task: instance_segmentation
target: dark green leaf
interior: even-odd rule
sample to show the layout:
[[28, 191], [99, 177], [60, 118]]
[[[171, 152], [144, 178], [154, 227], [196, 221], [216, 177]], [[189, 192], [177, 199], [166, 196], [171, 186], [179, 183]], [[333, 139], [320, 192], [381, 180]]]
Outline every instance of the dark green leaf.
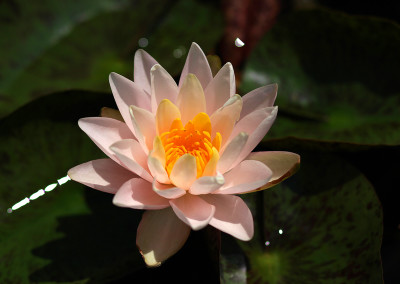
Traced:
[[222, 32], [222, 18], [215, 5], [193, 1], [155, 1], [131, 1], [127, 0], [113, 1], [105, 0], [97, 1], [85, 0], [78, 3], [46, 1], [40, 5], [31, 2], [13, 1], [0, 4], [0, 32], [3, 36], [0, 40], [0, 50], [2, 54], [0, 61], [0, 91], [2, 103], [0, 109], [0, 117], [35, 98], [47, 93], [74, 88], [80, 88], [101, 91], [109, 91], [108, 78], [109, 72], [116, 72], [132, 79], [133, 58], [134, 52], [139, 48], [138, 41], [142, 37], [148, 39], [148, 47], [143, 47], [173, 75], [179, 74], [192, 41], [197, 41], [207, 53], [217, 42]]
[[398, 82], [400, 55], [400, 27], [389, 21], [373, 18], [350, 16], [342, 13], [325, 10], [309, 10], [294, 12], [284, 15], [258, 45], [249, 60], [244, 71], [242, 89], [247, 92], [256, 87], [270, 83], [279, 83], [277, 102], [280, 110], [277, 120], [267, 137], [294, 136], [298, 137], [370, 144], [386, 144], [395, 145], [400, 144], [400, 117], [398, 113], [400, 102], [400, 90]]
[[[355, 145], [342, 145], [309, 141], [286, 139], [275, 143], [275, 149], [289, 150], [301, 154], [301, 168], [296, 174], [276, 187], [256, 193], [243, 196], [249, 204], [253, 212], [256, 225], [254, 239], [248, 243], [239, 242], [248, 257], [250, 264], [248, 276], [250, 283], [383, 283], [380, 253], [382, 234], [382, 209], [373, 187], [364, 175], [349, 162], [333, 152], [333, 148], [339, 151]], [[259, 146], [263, 148], [274, 147], [273, 142]]]

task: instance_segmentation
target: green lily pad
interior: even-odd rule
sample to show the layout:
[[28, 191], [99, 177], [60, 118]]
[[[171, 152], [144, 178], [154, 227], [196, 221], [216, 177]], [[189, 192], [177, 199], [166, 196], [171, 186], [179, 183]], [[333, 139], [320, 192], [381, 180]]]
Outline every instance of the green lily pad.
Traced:
[[281, 17], [277, 23], [266, 35], [255, 49], [245, 67], [241, 89], [245, 93], [259, 86], [271, 83], [279, 83], [279, 89], [276, 104], [281, 108], [274, 126], [268, 134], [268, 138], [275, 138], [287, 136], [369, 144], [383, 144], [396, 145], [400, 144], [400, 118], [398, 111], [400, 104], [400, 90], [398, 82], [400, 55], [400, 27], [394, 23], [381, 19], [346, 15], [344, 13], [318, 9], [291, 12]]
[[[5, 22], [0, 27], [0, 33], [4, 35], [0, 40], [0, 50], [2, 54], [0, 61], [0, 117], [4, 116], [22, 105], [45, 94], [76, 88], [99, 91], [109, 91], [108, 74], [113, 71], [132, 79], [133, 54], [139, 47], [138, 40], [146, 37], [148, 46], [141, 45], [173, 75], [179, 74], [192, 41], [196, 41], [207, 51], [215, 46], [222, 32], [222, 16], [215, 5], [192, 0], [188, 1], [130, 1], [126, 0], [114, 1], [105, 0], [97, 1], [85, 0], [78, 3], [47, 1], [38, 6], [32, 2], [22, 4], [21, 1], [13, 1], [15, 6], [1, 3], [0, 21]], [[199, 38], [199, 34], [207, 34], [207, 36]], [[186, 23], [191, 23], [188, 29]]]
[[[219, 278], [218, 270], [213, 263], [218, 263], [218, 250], [208, 250], [207, 236], [202, 232], [192, 233], [184, 247], [160, 267], [155, 269], [147, 269], [135, 245], [136, 230], [143, 211], [116, 207], [112, 203], [112, 195], [100, 192], [71, 181], [57, 186], [36, 199], [32, 198], [32, 194], [64, 177], [71, 167], [87, 161], [104, 157], [104, 155], [77, 125], [78, 118], [89, 116], [97, 116], [103, 106], [116, 108], [111, 94], [80, 91], [69, 91], [39, 98], [0, 121], [0, 155], [2, 162], [0, 166], [0, 237], [0, 283], [40, 283], [44, 282], [83, 283], [109, 283], [117, 280], [123, 283], [137, 281], [141, 283], [152, 280], [175, 279], [179, 284], [194, 277], [194, 283], [212, 283]], [[10, 213], [6, 210], [27, 197], [31, 197], [32, 201]]]
[[[380, 254], [383, 230], [382, 209], [373, 187], [365, 176], [349, 162], [331, 151], [336, 145], [318, 146], [317, 142], [286, 139], [287, 143], [277, 140], [275, 144], [286, 150], [291, 150], [301, 155], [301, 168], [294, 176], [275, 187], [253, 194], [243, 195], [253, 211], [256, 226], [254, 239], [249, 242], [239, 242], [249, 260], [248, 283], [383, 283], [382, 274], [382, 264]], [[267, 148], [274, 144], [264, 143], [261, 147]]]

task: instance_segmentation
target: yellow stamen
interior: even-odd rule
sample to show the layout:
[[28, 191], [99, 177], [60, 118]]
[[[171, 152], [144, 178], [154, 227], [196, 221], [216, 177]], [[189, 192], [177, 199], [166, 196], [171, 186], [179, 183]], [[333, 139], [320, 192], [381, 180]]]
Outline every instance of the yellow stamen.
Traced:
[[218, 132], [217, 132], [215, 137], [214, 138], [212, 142], [212, 145], [219, 151], [221, 146], [222, 138], [221, 134]]
[[[215, 172], [215, 165], [219, 158], [218, 150], [219, 151], [221, 136], [218, 132], [212, 143], [211, 140], [211, 124], [209, 116], [205, 113], [198, 113], [193, 119], [188, 121], [184, 127], [180, 118], [175, 118], [170, 125], [169, 130], [162, 133], [156, 138], [160, 140], [165, 152], [165, 168], [169, 176], [174, 166], [174, 165], [180, 157], [186, 154], [189, 154], [195, 157], [197, 169], [197, 178], [203, 176], [206, 168], [207, 175], [214, 174]], [[210, 161], [212, 163], [208, 165]]]

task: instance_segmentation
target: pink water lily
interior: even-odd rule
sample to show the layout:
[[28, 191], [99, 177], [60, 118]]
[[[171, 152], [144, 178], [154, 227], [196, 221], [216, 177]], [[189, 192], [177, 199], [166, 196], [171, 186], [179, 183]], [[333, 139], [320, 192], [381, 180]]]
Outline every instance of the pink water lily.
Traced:
[[71, 179], [96, 189], [114, 194], [113, 203], [118, 206], [145, 210], [137, 231], [136, 243], [148, 266], [156, 266], [177, 252], [186, 242], [191, 229], [198, 230], [210, 225], [241, 240], [251, 240], [254, 231], [252, 214], [242, 199], [235, 195], [271, 187], [293, 174], [300, 161], [298, 154], [287, 152], [251, 152], [267, 133], [277, 116], [277, 107], [273, 106], [277, 92], [277, 84], [260, 87], [242, 97], [236, 94], [234, 72], [231, 63], [225, 64], [214, 77], [204, 54], [198, 45], [193, 43], [189, 51], [178, 85], [162, 66], [143, 50], [137, 50], [134, 60], [134, 82], [114, 73], [109, 76], [111, 88], [119, 110], [104, 109], [101, 116], [79, 119], [79, 126], [109, 158], [95, 160], [73, 167], [68, 173]]

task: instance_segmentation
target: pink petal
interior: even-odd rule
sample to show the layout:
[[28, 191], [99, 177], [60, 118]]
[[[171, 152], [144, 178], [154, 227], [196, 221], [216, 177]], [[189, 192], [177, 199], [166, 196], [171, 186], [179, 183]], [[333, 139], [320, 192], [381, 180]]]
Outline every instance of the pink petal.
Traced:
[[224, 175], [225, 180], [225, 184], [219, 189], [213, 193], [220, 194], [239, 194], [248, 192], [256, 189], [264, 185], [268, 182], [272, 175], [272, 171], [264, 164], [258, 161], [249, 160], [245, 160], [241, 162], [241, 163]]
[[146, 110], [132, 105], [130, 108], [130, 112], [132, 124], [134, 129], [135, 135], [143, 149], [145, 153], [152, 149], [153, 140], [156, 134], [156, 129], [155, 116], [150, 112]]
[[235, 79], [234, 71], [231, 63], [228, 62], [223, 66], [209, 84], [205, 90], [205, 94], [207, 106], [207, 114], [211, 115], [219, 108], [223, 106], [223, 105], [230, 97], [234, 95], [236, 90]]
[[201, 198], [194, 195], [186, 194], [180, 198], [171, 200], [170, 201], [171, 206], [177, 216], [194, 230], [199, 230], [207, 226], [209, 222], [213, 216], [215, 211], [215, 207], [206, 202]]
[[196, 179], [197, 173], [197, 168], [196, 161], [195, 157], [190, 154], [184, 154], [179, 158], [174, 165], [170, 174], [170, 179], [173, 184], [180, 188], [185, 189], [189, 189], [192, 184]]
[[203, 198], [208, 202], [208, 203], [214, 205], [216, 209], [215, 213], [209, 224], [214, 227], [241, 240], [246, 241], [250, 240], [253, 237], [254, 231], [253, 217], [249, 209], [245, 203], [242, 199], [236, 196], [230, 195], [208, 195]]
[[134, 80], [137, 85], [141, 88], [149, 95], [151, 94], [151, 78], [150, 71], [151, 69], [157, 62], [154, 58], [145, 51], [141, 49], [140, 49], [136, 51], [134, 58]]
[[193, 119], [197, 114], [206, 112], [206, 100], [203, 89], [197, 77], [193, 74], [189, 73], [186, 77], [181, 86], [176, 101], [176, 103], [180, 111], [182, 123], [185, 125], [188, 121]]
[[124, 207], [136, 209], [143, 209], [154, 210], [166, 208], [170, 206], [168, 200], [159, 196], [152, 191], [152, 187], [151, 183], [139, 178], [132, 178], [124, 183], [114, 196], [113, 200], [113, 204], [120, 207]]
[[150, 155], [148, 157], [148, 167], [150, 171], [152, 176], [159, 182], [165, 184], [169, 184], [171, 183], [167, 172], [166, 172], [165, 168], [162, 164], [159, 159], [155, 158]]
[[[238, 95], [234, 95], [219, 109], [215, 112], [213, 114], [210, 118], [212, 126], [212, 131], [211, 136], [213, 139], [218, 131], [221, 134], [222, 138], [221, 146], [223, 147], [228, 140], [234, 128], [235, 123], [238, 121], [242, 107], [242, 98]], [[239, 131], [235, 136], [240, 132], [243, 132]], [[242, 131], [246, 133], [247, 131]]]
[[138, 107], [143, 108], [150, 111], [150, 98], [137, 84], [122, 76], [116, 73], [111, 73], [109, 77], [110, 86], [119, 110], [125, 122], [134, 134], [134, 130], [131, 123], [131, 117], [129, 111], [129, 106], [134, 105]]
[[272, 107], [276, 98], [277, 94], [278, 86], [277, 84], [270, 84], [272, 85], [267, 85], [256, 89], [248, 93], [242, 97], [243, 101], [243, 106], [241, 114], [242, 118], [251, 113], [259, 109], [268, 107]]
[[163, 99], [167, 99], [174, 103], [175, 103], [178, 93], [178, 88], [174, 80], [171, 76], [161, 65], [157, 64], [151, 68], [151, 101], [152, 111], [155, 115], [158, 105]]
[[154, 179], [152, 189], [153, 189], [155, 193], [164, 198], [171, 199], [175, 199], [180, 197], [186, 194], [186, 191], [180, 188], [170, 185], [162, 184], [158, 182]]
[[183, 69], [181, 75], [179, 83], [179, 88], [180, 88], [187, 75], [190, 73], [194, 74], [199, 80], [203, 88], [206, 89], [207, 85], [211, 82], [212, 78], [212, 73], [206, 57], [201, 49], [197, 44], [193, 42], [190, 49]]
[[221, 174], [216, 176], [206, 176], [198, 178], [192, 185], [190, 188], [189, 192], [194, 195], [207, 194], [211, 193], [220, 188], [224, 183], [224, 178]]
[[142, 148], [136, 140], [130, 139], [124, 139], [126, 140], [121, 140], [115, 143], [110, 146], [110, 150], [114, 152], [117, 157], [126, 168], [144, 179], [150, 182], [152, 181], [153, 177], [149, 174], [147, 164], [147, 157], [144, 152]]
[[75, 181], [83, 184], [87, 186], [101, 191], [114, 194], [126, 181], [137, 176], [119, 165], [111, 159], [98, 159], [81, 164], [72, 168], [68, 171], [68, 175], [71, 179]]
[[272, 171], [272, 175], [268, 183], [260, 189], [265, 189], [273, 186], [281, 182], [292, 175], [296, 172], [300, 165], [300, 156], [294, 153], [281, 151], [270, 151], [268, 152], [255, 152], [250, 154], [246, 159], [251, 160], [256, 160], [261, 162], [269, 167]]
[[78, 121], [79, 126], [92, 140], [104, 153], [118, 163], [120, 162], [115, 155], [109, 148], [112, 144], [120, 140], [125, 139], [130, 139], [135, 138], [125, 123], [119, 121], [111, 118], [99, 117], [89, 117], [87, 118], [83, 118]]
[[232, 166], [234, 167], [246, 157], [250, 154], [250, 153], [265, 136], [269, 130], [275, 120], [277, 114], [278, 108], [276, 107], [266, 107], [268, 108], [261, 109], [251, 113], [245, 117], [240, 120], [235, 126], [229, 139], [229, 141], [239, 133], [244, 132], [249, 135], [247, 142], [242, 151], [235, 161]]
[[190, 228], [177, 217], [171, 208], [165, 208], [167, 209], [152, 211], [147, 211], [143, 214], [142, 219], [138, 227], [137, 232], [136, 243], [147, 265], [152, 267], [161, 265], [161, 263], [179, 251], [185, 243], [190, 233]]
[[156, 116], [155, 115], [156, 122], [156, 126], [157, 134], [159, 135], [170, 130], [171, 125], [175, 119], [181, 118], [181, 114], [177, 106], [170, 101], [166, 99], [161, 101], [157, 109]]
[[219, 172], [223, 174], [232, 168], [234, 163], [246, 144], [247, 140], [248, 140], [248, 136], [245, 132], [241, 132], [233, 139], [226, 146], [223, 150], [222, 154], [219, 160], [217, 168]]

